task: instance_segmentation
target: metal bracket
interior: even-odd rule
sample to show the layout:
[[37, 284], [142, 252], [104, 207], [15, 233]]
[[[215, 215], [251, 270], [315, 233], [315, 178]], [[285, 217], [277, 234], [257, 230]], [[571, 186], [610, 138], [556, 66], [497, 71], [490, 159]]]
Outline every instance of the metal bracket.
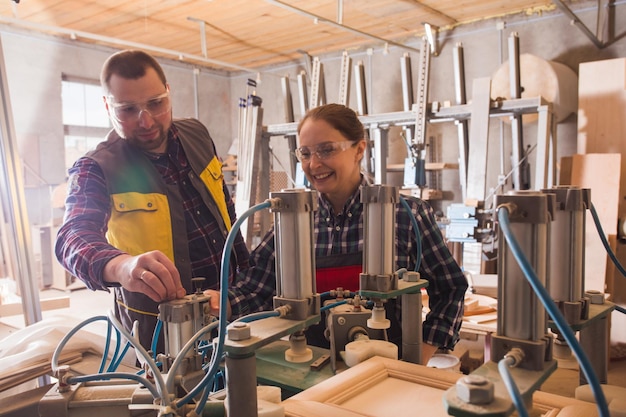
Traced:
[[611, 44], [624, 35], [622, 34], [618, 36], [614, 36], [614, 28], [612, 23], [613, 19], [614, 0], [598, 0], [597, 21], [596, 34], [593, 33], [563, 1], [559, 0], [553, 0], [553, 3], [567, 16], [571, 19], [572, 23], [576, 25], [594, 44], [597, 48], [602, 49]]

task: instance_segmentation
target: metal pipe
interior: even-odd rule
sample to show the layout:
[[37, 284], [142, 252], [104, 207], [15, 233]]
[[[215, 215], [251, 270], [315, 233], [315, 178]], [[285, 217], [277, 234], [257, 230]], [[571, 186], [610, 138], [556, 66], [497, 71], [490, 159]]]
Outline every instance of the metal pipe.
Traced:
[[[404, 318], [401, 323], [402, 333], [402, 360], [408, 362], [422, 364], [422, 322], [421, 318], [422, 314], [422, 294], [419, 292], [414, 294], [404, 294], [401, 296], [402, 304], [402, 317]], [[415, 319], [407, 319], [409, 318], [417, 318]]]
[[225, 359], [226, 379], [226, 390], [228, 394], [226, 400], [227, 413], [231, 416], [246, 417], [258, 417], [258, 409], [256, 371], [256, 356], [253, 354], [246, 356], [235, 356], [227, 354]]

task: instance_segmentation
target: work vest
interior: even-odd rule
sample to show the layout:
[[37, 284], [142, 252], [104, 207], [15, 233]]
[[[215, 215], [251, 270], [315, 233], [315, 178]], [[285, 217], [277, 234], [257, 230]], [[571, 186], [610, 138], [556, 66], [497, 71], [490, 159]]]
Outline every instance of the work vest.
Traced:
[[[130, 145], [113, 130], [108, 136], [94, 151], [86, 155], [98, 163], [104, 174], [108, 191], [111, 198], [111, 213], [106, 238], [111, 245], [132, 255], [136, 255], [158, 249], [171, 259], [179, 271], [183, 285], [190, 292], [192, 275], [182, 198], [178, 186], [165, 184], [160, 174], [143, 151]], [[220, 241], [224, 242], [231, 227], [223, 186], [222, 165], [215, 153], [214, 144], [205, 126], [195, 119], [174, 120], [173, 124], [178, 131], [178, 137], [191, 168], [191, 173], [188, 179], [199, 193], [205, 204], [219, 224], [221, 235]], [[139, 321], [139, 335], [141, 343], [144, 347], [150, 346], [158, 313], [158, 305], [144, 294], [127, 291], [122, 288], [115, 288], [117, 316], [128, 330], [135, 320]], [[164, 351], [160, 342], [158, 352]]]

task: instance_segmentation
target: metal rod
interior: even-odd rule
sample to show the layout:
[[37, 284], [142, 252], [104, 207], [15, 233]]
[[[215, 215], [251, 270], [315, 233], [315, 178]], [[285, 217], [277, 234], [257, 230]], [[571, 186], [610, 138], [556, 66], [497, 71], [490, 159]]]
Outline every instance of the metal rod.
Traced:
[[299, 97], [300, 111], [303, 116], [307, 112], [309, 102], [308, 97], [306, 79], [306, 73], [302, 70], [297, 77], [297, 81], [299, 93]]
[[[281, 79], [281, 84], [283, 93], [285, 114], [285, 122], [294, 122], [295, 118], [293, 106], [293, 102], [289, 79], [288, 75]], [[297, 162], [297, 158], [295, 157], [296, 141], [296, 135], [290, 135], [286, 137], [290, 153], [289, 161], [290, 175], [291, 179], [295, 177]]]
[[366, 96], [365, 79], [365, 74], [364, 65], [362, 61], [358, 61], [354, 68], [356, 88], [357, 102], [357, 107], [359, 115], [364, 115], [368, 114], [368, 109]]
[[[463, 201], [467, 199], [467, 169], [469, 154], [469, 145], [468, 141], [469, 135], [469, 129], [467, 120], [457, 121], [457, 130], [459, 150], [459, 176]], [[455, 90], [456, 104], [461, 105], [467, 103], [465, 78], [464, 73], [464, 64], [463, 47], [460, 42], [453, 48], [453, 62], [454, 68]]]
[[414, 101], [413, 90], [411, 67], [411, 60], [409, 54], [405, 53], [402, 57], [400, 62], [401, 76], [402, 85], [403, 107], [404, 111], [410, 111]]
[[[519, 190], [528, 189], [527, 184], [523, 184], [523, 177], [522, 173], [525, 172], [527, 164], [525, 163], [519, 164], [524, 154], [523, 145], [522, 115], [516, 115], [511, 118], [512, 144], [512, 163], [515, 168], [513, 174], [514, 189]], [[519, 38], [517, 33], [512, 33], [509, 38], [509, 65], [510, 87], [510, 99], [517, 99], [521, 98], [521, 83], [520, 68], [519, 45]]]
[[600, 41], [595, 34], [592, 33], [589, 29], [578, 17], [569, 7], [560, 0], [553, 0], [553, 2], [565, 15], [569, 17], [572, 21], [583, 33], [586, 36], [593, 42], [596, 47], [600, 49], [604, 48], [607, 44]]

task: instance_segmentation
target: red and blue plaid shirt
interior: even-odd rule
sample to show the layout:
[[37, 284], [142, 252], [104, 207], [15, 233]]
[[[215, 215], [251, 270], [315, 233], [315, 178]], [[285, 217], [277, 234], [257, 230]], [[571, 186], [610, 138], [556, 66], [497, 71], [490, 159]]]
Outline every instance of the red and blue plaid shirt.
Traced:
[[[88, 288], [95, 290], [109, 290], [103, 279], [103, 270], [106, 263], [113, 258], [124, 253], [108, 243], [105, 237], [111, 209], [111, 202], [103, 173], [99, 165], [90, 158], [83, 157], [77, 160], [69, 172], [68, 196], [66, 202], [64, 222], [59, 231], [55, 250], [57, 257], [69, 272], [84, 282]], [[220, 268], [224, 237], [218, 241], [215, 236], [222, 236], [217, 221], [210, 212], [197, 191], [187, 179], [191, 169], [177, 134], [176, 129], [173, 125], [169, 132], [167, 153], [162, 155], [147, 154], [167, 185], [177, 186], [183, 198], [191, 267], [193, 277], [202, 277], [207, 278], [203, 287], [217, 289], [219, 284]], [[243, 238], [239, 235], [235, 242], [233, 253], [235, 261], [231, 261], [231, 277], [236, 269], [247, 269], [249, 254]], [[232, 225], [236, 219], [234, 204], [224, 184], [224, 191]], [[182, 282], [188, 291], [192, 290], [190, 282]]]

